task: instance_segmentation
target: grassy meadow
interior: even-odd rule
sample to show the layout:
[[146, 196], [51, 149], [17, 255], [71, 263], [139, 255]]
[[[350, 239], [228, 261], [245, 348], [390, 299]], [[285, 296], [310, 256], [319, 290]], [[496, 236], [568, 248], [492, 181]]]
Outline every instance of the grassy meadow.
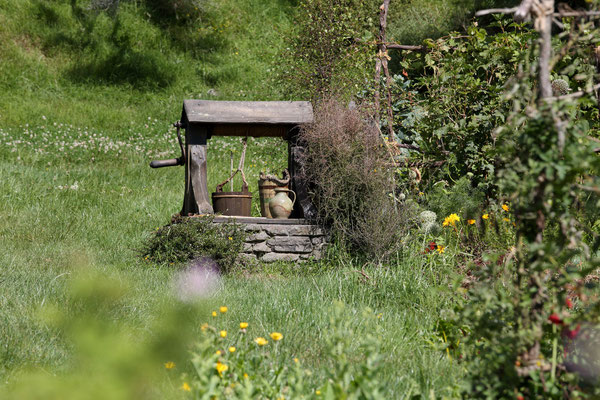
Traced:
[[[115, 21], [104, 13], [83, 13], [86, 2], [80, 1], [0, 0], [0, 394], [18, 390], [34, 375], [49, 378], [67, 377], [73, 372], [77, 353], [70, 336], [43, 317], [45, 307], [54, 306], [68, 317], [77, 314], [78, 307], [70, 300], [74, 279], [82, 270], [93, 271], [98, 280], [109, 279], [126, 285], [129, 291], [107, 317], [114, 323], [128, 325], [130, 334], [143, 340], [153, 336], [162, 306], [178, 304], [172, 288], [178, 270], [168, 265], [154, 265], [143, 260], [137, 253], [145, 238], [180, 209], [183, 198], [183, 168], [149, 169], [150, 160], [178, 156], [175, 131], [169, 126], [179, 118], [183, 98], [258, 100], [287, 99], [279, 90], [273, 73], [279, 53], [285, 50], [285, 34], [293, 27], [294, 2], [282, 0], [225, 0], [198, 11], [183, 25], [147, 14], [140, 1], [124, 2]], [[366, 307], [376, 316], [385, 357], [380, 375], [389, 388], [388, 395], [397, 398], [449, 398], [460, 382], [461, 370], [438, 347], [441, 337], [436, 323], [452, 297], [448, 289], [455, 263], [444, 255], [424, 256], [419, 249], [408, 249], [384, 266], [365, 265], [342, 258], [300, 266], [275, 264], [222, 277], [216, 292], [182, 326], [193, 337], [210, 318], [210, 311], [223, 304], [230, 309], [217, 323], [224, 329], [233, 330], [241, 319], [249, 322], [257, 335], [276, 330], [284, 334], [283, 355], [302, 359], [314, 372], [314, 385], [319, 383], [320, 371], [333, 361], [324, 356], [322, 348], [334, 301], [346, 303], [345, 316], [356, 328], [351, 339], [357, 345], [348, 352], [361, 359], [358, 343], [368, 329], [361, 316]], [[259, 171], [280, 172], [286, 165], [286, 144], [278, 140], [250, 140], [245, 171], [256, 195]], [[237, 163], [241, 147], [239, 139], [213, 138], [209, 144], [209, 190], [227, 177], [231, 150]], [[161, 364], [170, 360], [166, 356], [155, 365], [160, 370], [157, 396], [178, 398], [183, 395]], [[177, 357], [178, 373], [192, 371], [185, 354]], [[252, 211], [258, 214], [257, 198]], [[195, 34], [195, 40], [180, 39]]]

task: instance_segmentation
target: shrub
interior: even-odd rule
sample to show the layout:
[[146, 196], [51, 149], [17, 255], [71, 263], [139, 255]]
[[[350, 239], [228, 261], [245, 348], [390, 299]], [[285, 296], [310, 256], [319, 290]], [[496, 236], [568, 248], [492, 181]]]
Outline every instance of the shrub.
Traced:
[[331, 228], [334, 236], [351, 249], [379, 258], [384, 258], [394, 250], [408, 225], [406, 221], [408, 217], [407, 206], [394, 200], [394, 173], [389, 165], [391, 159], [378, 129], [364, 112], [344, 108], [337, 101], [329, 100], [320, 104], [316, 111], [314, 124], [303, 128], [300, 134], [300, 140], [306, 147], [303, 175], [312, 185], [311, 195], [318, 210], [318, 218], [321, 223]]
[[[494, 152], [494, 129], [502, 125], [511, 105], [501, 97], [506, 83], [517, 71], [517, 64], [527, 46], [527, 42], [532, 36], [532, 32], [523, 26], [501, 20], [494, 23], [486, 29], [472, 24], [464, 35], [455, 32], [444, 38], [426, 41], [428, 52], [406, 54], [400, 66], [409, 71], [411, 76], [421, 75], [411, 82], [411, 87], [419, 92], [416, 96], [407, 90], [395, 92], [395, 104], [402, 102], [421, 109], [425, 117], [417, 118], [413, 130], [419, 134], [399, 138], [406, 143], [416, 142], [428, 161], [443, 162], [444, 169], [425, 171], [425, 181], [451, 178], [455, 180], [468, 175], [475, 185], [480, 185], [492, 193], [494, 173], [498, 167]], [[396, 132], [404, 132], [403, 119], [394, 121]], [[493, 30], [501, 30], [494, 34]]]
[[206, 256], [215, 260], [224, 271], [230, 270], [236, 263], [243, 248], [245, 234], [241, 227], [235, 224], [214, 224], [212, 216], [195, 218], [179, 219], [168, 225], [160, 228], [149, 237], [141, 250], [141, 254], [146, 260], [158, 263], [180, 264], [199, 257]]
[[297, 17], [297, 28], [292, 37], [290, 47], [283, 55], [285, 68], [281, 72], [283, 82], [288, 85], [288, 91], [296, 97], [309, 98], [313, 101], [334, 96], [344, 97], [360, 92], [374, 72], [374, 47], [368, 43], [374, 36], [379, 4], [373, 0], [303, 0], [299, 3]]

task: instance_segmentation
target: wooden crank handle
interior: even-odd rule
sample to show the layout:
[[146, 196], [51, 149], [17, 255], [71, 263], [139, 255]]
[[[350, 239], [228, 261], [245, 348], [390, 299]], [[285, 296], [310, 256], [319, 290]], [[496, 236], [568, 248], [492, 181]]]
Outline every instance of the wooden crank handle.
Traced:
[[150, 165], [151, 168], [157, 168], [168, 167], [173, 166], [184, 165], [184, 161], [183, 157], [179, 158], [163, 160], [156, 160], [151, 162]]

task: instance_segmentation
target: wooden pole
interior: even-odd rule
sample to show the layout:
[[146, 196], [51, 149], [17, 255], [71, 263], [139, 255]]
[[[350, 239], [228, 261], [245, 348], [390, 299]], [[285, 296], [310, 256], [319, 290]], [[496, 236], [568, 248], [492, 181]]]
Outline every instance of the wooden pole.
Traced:
[[[595, 48], [595, 52], [596, 70], [597, 74], [600, 75], [600, 46], [599, 46]], [[599, 112], [600, 112], [600, 85], [596, 85], [594, 91], [595, 89], [595, 93]]]

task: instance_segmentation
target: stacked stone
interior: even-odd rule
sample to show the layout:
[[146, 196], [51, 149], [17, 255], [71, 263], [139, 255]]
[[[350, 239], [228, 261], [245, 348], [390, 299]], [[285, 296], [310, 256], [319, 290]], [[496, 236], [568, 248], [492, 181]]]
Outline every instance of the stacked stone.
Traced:
[[303, 224], [270, 224], [262, 223], [260, 224], [247, 224], [243, 227], [248, 234], [244, 247], [244, 256], [251, 259], [257, 259], [264, 262], [285, 261], [297, 261], [321, 258], [322, 252], [326, 243], [325, 234], [322, 229], [315, 225]]

